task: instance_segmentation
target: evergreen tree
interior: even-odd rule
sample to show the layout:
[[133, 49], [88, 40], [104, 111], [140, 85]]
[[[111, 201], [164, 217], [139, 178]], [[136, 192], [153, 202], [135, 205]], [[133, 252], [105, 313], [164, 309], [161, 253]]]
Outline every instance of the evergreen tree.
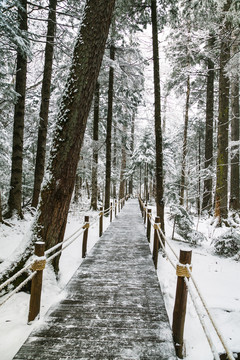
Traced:
[[91, 203], [91, 207], [93, 210], [97, 210], [98, 190], [98, 142], [99, 130], [98, 132], [99, 124], [99, 112], [100, 90], [100, 86], [99, 81], [96, 86], [95, 92], [94, 103], [94, 113], [93, 134], [93, 151], [92, 172], [92, 190]]
[[230, 207], [234, 210], [239, 210], [240, 204], [240, 198], [239, 187], [240, 187], [239, 180], [240, 182], [239, 173], [239, 129], [240, 123], [239, 100], [239, 61], [238, 57], [239, 45], [238, 46], [239, 38], [239, 30], [233, 32], [232, 56], [232, 60], [234, 64], [235, 71], [232, 72], [231, 77], [231, 139], [232, 143], [231, 150], [231, 183], [230, 192], [231, 190], [230, 199]]
[[[105, 183], [105, 198], [104, 207], [105, 209], [109, 209], [110, 205], [110, 199], [111, 179], [111, 169], [112, 159], [111, 155], [112, 151], [111, 149], [112, 145], [112, 126], [113, 110], [113, 106], [114, 88], [113, 90], [114, 82], [114, 69], [112, 65], [110, 65], [109, 74], [108, 96], [108, 100], [107, 123], [106, 146], [106, 160]], [[110, 52], [110, 60], [113, 61], [115, 60], [115, 48], [114, 44], [111, 39]]]
[[[207, 59], [207, 78], [206, 101], [206, 116], [205, 139], [205, 170], [208, 174], [204, 181], [204, 186], [202, 208], [203, 211], [207, 210], [209, 212], [212, 208], [212, 196], [213, 190], [212, 177], [213, 155], [213, 131], [214, 109], [214, 63], [210, 55]], [[214, 36], [210, 35], [208, 42], [208, 47], [209, 45], [210, 50], [213, 49], [214, 43]]]
[[49, 8], [48, 25], [46, 42], [45, 53], [45, 58], [43, 79], [42, 84], [41, 97], [41, 101], [39, 119], [39, 123], [38, 138], [36, 160], [34, 180], [34, 185], [32, 202], [32, 206], [36, 208], [37, 207], [41, 184], [43, 179], [45, 162], [48, 120], [50, 93], [52, 73], [54, 42], [56, 27], [56, 12], [57, 0], [49, 0]]
[[[22, 177], [23, 155], [23, 146], [24, 124], [25, 103], [27, 70], [27, 56], [20, 46], [18, 47], [17, 54], [16, 81], [15, 91], [19, 95], [15, 105], [14, 114], [13, 139], [12, 146], [12, 161], [10, 187], [8, 202], [8, 208], [5, 217], [8, 218], [12, 217], [15, 211], [20, 218], [23, 218], [22, 209]], [[18, 13], [19, 27], [21, 31], [27, 32], [27, 0], [20, 0], [18, 7]]]
[[[5, 270], [9, 273], [14, 273], [14, 271], [25, 262], [31, 253], [34, 241], [42, 239], [45, 243], [47, 249], [56, 244], [62, 241], [64, 234], [71, 197], [74, 187], [77, 165], [85, 131], [87, 119], [91, 104], [103, 56], [115, 1], [113, 0], [107, 2], [103, 0], [87, 0], [85, 7], [85, 13], [81, 28], [78, 35], [74, 50], [72, 63], [56, 122], [56, 126], [50, 158], [46, 174], [45, 182], [42, 188], [40, 202], [38, 210], [32, 230], [32, 236], [18, 262], [10, 264], [10, 268]], [[58, 262], [56, 259], [55, 266], [55, 270], [58, 271]], [[6, 275], [6, 271], [1, 277], [1, 282]]]
[[231, 4], [231, 0], [227, 0], [223, 6], [222, 25], [220, 35], [220, 59], [219, 82], [219, 99], [218, 122], [218, 143], [217, 166], [216, 194], [215, 197], [215, 216], [219, 218], [219, 222], [221, 225], [222, 219], [227, 219], [228, 215], [228, 150], [229, 116], [229, 90], [230, 84], [228, 75], [226, 73], [226, 65], [228, 64], [230, 57], [230, 41], [231, 27], [226, 15], [230, 8]]

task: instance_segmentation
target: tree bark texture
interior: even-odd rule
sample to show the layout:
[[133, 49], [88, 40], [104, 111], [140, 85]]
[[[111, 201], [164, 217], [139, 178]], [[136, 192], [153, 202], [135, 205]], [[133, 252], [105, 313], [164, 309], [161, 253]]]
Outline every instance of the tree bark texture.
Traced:
[[[114, 75], [114, 70], [112, 66], [110, 66], [109, 73], [109, 78], [108, 99], [108, 103], [107, 124], [106, 147], [106, 164], [105, 185], [105, 199], [104, 208], [107, 209], [110, 207], [111, 177], [111, 156], [112, 150], [111, 152], [112, 138], [112, 128], [113, 106], [113, 97]], [[110, 48], [110, 58], [113, 62], [115, 58], [115, 49], [113, 45], [111, 45]]]
[[[207, 79], [206, 104], [206, 113], [205, 136], [205, 162], [204, 166], [207, 173], [207, 177], [204, 181], [204, 187], [202, 209], [203, 211], [206, 210], [209, 212], [212, 208], [212, 176], [213, 154], [213, 127], [214, 105], [214, 64], [212, 60], [208, 57], [207, 64], [208, 68]], [[209, 40], [209, 48], [211, 49], [214, 44], [214, 38], [211, 36]]]
[[4, 222], [3, 221], [2, 216], [2, 206], [1, 195], [1, 191], [0, 193], [0, 223]]
[[80, 175], [76, 171], [75, 185], [74, 189], [74, 193], [73, 202], [76, 204], [78, 204], [81, 198], [82, 179]]
[[148, 176], [148, 166], [147, 162], [145, 162], [144, 169], [144, 194], [145, 202], [148, 202], [149, 198], [149, 189], [148, 185], [149, 181]]
[[[238, 69], [235, 76], [232, 77], [231, 82], [231, 141], [239, 143], [239, 127], [240, 123], [239, 102], [239, 79], [240, 81], [238, 70], [239, 72], [239, 63], [237, 63]], [[231, 158], [231, 188], [230, 203], [230, 207], [234, 210], [239, 210], [240, 205], [239, 192], [239, 174], [239, 144], [232, 147], [233, 151]], [[236, 40], [232, 47], [232, 55], [237, 55], [239, 50], [239, 46]]]
[[[22, 175], [23, 153], [24, 122], [25, 110], [26, 81], [27, 73], [27, 55], [18, 47], [17, 54], [16, 83], [15, 90], [18, 94], [18, 98], [15, 105], [14, 114], [13, 136], [12, 151], [12, 164], [9, 196], [8, 201], [8, 208], [6, 217], [11, 217], [15, 212], [21, 218], [23, 217], [22, 210]], [[18, 10], [19, 29], [27, 32], [27, 0], [20, 0], [20, 5]]]
[[35, 169], [34, 180], [34, 185], [32, 202], [32, 206], [36, 208], [38, 204], [39, 197], [42, 180], [43, 180], [45, 163], [46, 147], [47, 134], [48, 120], [50, 93], [51, 82], [52, 76], [52, 70], [54, 47], [54, 42], [56, 27], [56, 10], [57, 0], [49, 0], [49, 8], [48, 23], [46, 43], [45, 52], [45, 57], [43, 79], [42, 83], [41, 96], [41, 103], [40, 107], [38, 136], [37, 149]]
[[113, 198], [116, 199], [117, 197], [116, 181], [117, 163], [117, 142], [116, 144], [117, 138], [117, 130], [115, 125], [114, 127], [114, 136], [113, 153], [113, 169], [114, 173], [113, 184]]
[[186, 182], [186, 166], [187, 146], [187, 139], [188, 127], [189, 113], [189, 109], [190, 89], [190, 78], [188, 75], [187, 80], [186, 100], [185, 114], [184, 131], [183, 145], [182, 162], [181, 174], [180, 193], [180, 205], [184, 206], [184, 201], [185, 195], [184, 197], [185, 192]]
[[98, 142], [97, 144], [98, 138], [98, 134], [99, 116], [99, 112], [100, 90], [100, 86], [98, 82], [97, 81], [96, 89], [95, 90], [94, 105], [94, 109], [93, 130], [93, 149], [92, 170], [92, 190], [91, 203], [91, 207], [93, 210], [97, 210], [98, 198], [98, 183], [97, 179], [98, 171]]
[[[134, 149], [134, 138], [135, 122], [135, 113], [133, 113], [131, 121], [131, 135], [130, 146], [131, 156], [133, 155]], [[133, 193], [133, 175], [132, 173], [129, 181], [129, 195], [132, 195]]]
[[157, 7], [156, 0], [151, 0], [151, 9], [152, 31], [153, 55], [154, 86], [155, 112], [155, 130], [156, 152], [156, 201], [157, 215], [160, 217], [161, 227], [164, 232], [164, 203], [163, 174], [163, 161], [162, 140], [161, 117], [161, 108], [160, 85], [160, 77], [159, 62], [158, 39], [157, 12]]
[[[116, 0], [87, 0], [85, 8], [85, 13], [80, 31], [75, 44], [72, 63], [56, 121], [56, 127], [50, 154], [50, 158], [41, 192], [39, 205], [35, 220], [32, 229], [32, 235], [27, 247], [24, 249], [19, 262], [11, 263], [7, 272], [8, 277], [18, 266], [26, 261], [32, 253], [34, 244], [36, 240], [45, 242], [47, 249], [62, 241], [65, 229], [69, 207], [75, 182], [76, 171], [88, 116], [103, 56], [114, 6]], [[58, 262], [54, 262], [55, 270], [58, 271]], [[1, 282], [4, 277], [4, 273], [0, 279]]]
[[[219, 82], [219, 101], [218, 124], [218, 143], [217, 166], [216, 194], [215, 201], [215, 216], [219, 218], [220, 225], [222, 220], [223, 219], [227, 219], [228, 215], [228, 144], [229, 122], [229, 90], [230, 84], [229, 79], [225, 72], [225, 68], [230, 58], [230, 26], [227, 21], [223, 26], [221, 37], [220, 61]], [[223, 8], [226, 13], [229, 9], [231, 1], [228, 1]]]
[[122, 145], [122, 152], [121, 163], [120, 180], [119, 195], [119, 199], [123, 199], [125, 195], [125, 189], [126, 181], [125, 177], [126, 165], [126, 126], [123, 126]]
[[85, 7], [85, 14], [81, 28], [74, 50], [72, 64], [57, 119], [57, 126], [54, 136], [53, 145], [50, 156], [50, 162], [48, 169], [49, 179], [44, 186], [41, 195], [40, 206], [34, 228], [35, 237], [42, 239], [46, 242], [46, 249], [63, 240], [68, 211], [74, 186], [77, 166], [80, 152], [83, 141], [87, 120], [99, 72], [103, 56], [115, 1], [111, 0], [107, 2], [103, 0], [87, 0]]

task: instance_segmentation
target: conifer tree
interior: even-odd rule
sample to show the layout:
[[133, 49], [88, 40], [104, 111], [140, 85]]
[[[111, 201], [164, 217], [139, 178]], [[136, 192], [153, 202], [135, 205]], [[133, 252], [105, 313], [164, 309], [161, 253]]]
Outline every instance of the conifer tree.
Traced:
[[98, 190], [98, 139], [99, 117], [99, 112], [100, 90], [100, 85], [98, 81], [95, 89], [94, 106], [94, 112], [93, 133], [93, 149], [92, 170], [92, 190], [91, 203], [91, 207], [93, 210], [97, 210]]
[[[5, 215], [6, 218], [10, 218], [15, 212], [21, 218], [23, 217], [22, 210], [22, 184], [23, 148], [24, 126], [25, 104], [26, 89], [27, 69], [27, 56], [20, 46], [18, 46], [17, 55], [16, 80], [15, 90], [18, 96], [14, 111], [13, 141], [12, 144], [12, 165], [11, 172], [10, 189], [8, 201], [8, 209]], [[28, 28], [27, 23], [27, 0], [19, 0], [18, 13], [19, 29], [26, 33]]]
[[42, 84], [41, 97], [41, 101], [39, 119], [39, 123], [38, 138], [36, 160], [35, 169], [34, 184], [32, 202], [32, 206], [36, 208], [38, 204], [40, 189], [44, 174], [45, 159], [46, 153], [47, 130], [48, 124], [48, 117], [50, 96], [50, 92], [52, 73], [53, 58], [54, 46], [54, 42], [56, 27], [56, 12], [57, 0], [49, 0], [49, 8], [48, 25], [46, 42], [45, 53], [45, 58], [43, 79]]
[[216, 192], [215, 199], [215, 216], [219, 218], [219, 223], [221, 224], [223, 219], [227, 219], [228, 215], [228, 144], [229, 122], [229, 93], [230, 83], [228, 75], [226, 73], [226, 65], [228, 64], [230, 57], [230, 33], [231, 29], [229, 21], [226, 16], [231, 6], [231, 0], [226, 0], [223, 6], [222, 25], [220, 36], [220, 59], [219, 82], [219, 99], [218, 122], [218, 143], [217, 166]]
[[[56, 122], [56, 127], [44, 184], [41, 191], [39, 206], [32, 229], [31, 236], [24, 251], [18, 255], [18, 261], [11, 263], [2, 275], [0, 281], [13, 273], [24, 264], [32, 252], [33, 244], [38, 240], [44, 241], [47, 249], [62, 241], [66, 225], [68, 212], [74, 186], [77, 167], [80, 152], [84, 136], [88, 116], [104, 52], [110, 24], [115, 3], [115, 0], [87, 0], [86, 3], [83, 21], [77, 37], [73, 54], [72, 63], [57, 117]], [[54, 263], [55, 270], [58, 271], [58, 259]]]
[[152, 0], [151, 3], [152, 32], [153, 46], [153, 56], [154, 78], [154, 91], [155, 107], [154, 105], [155, 113], [155, 130], [156, 152], [156, 198], [157, 216], [160, 216], [161, 227], [164, 233], [165, 228], [164, 223], [164, 199], [163, 176], [163, 153], [162, 136], [161, 113], [161, 106], [160, 83], [159, 56], [158, 49], [158, 36], [157, 13], [157, 5], [156, 0]]

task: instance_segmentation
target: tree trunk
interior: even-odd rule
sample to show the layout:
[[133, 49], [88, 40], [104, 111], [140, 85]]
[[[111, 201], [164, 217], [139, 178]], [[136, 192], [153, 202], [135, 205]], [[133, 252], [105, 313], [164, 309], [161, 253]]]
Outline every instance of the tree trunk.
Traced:
[[[19, 262], [10, 263], [9, 267], [8, 276], [16, 270], [20, 263], [24, 263], [32, 252], [33, 244], [36, 240], [45, 242], [47, 249], [62, 241], [64, 234], [68, 212], [74, 186], [78, 161], [90, 108], [102, 60], [114, 6], [116, 0], [87, 0], [85, 7], [85, 12], [81, 28], [76, 41], [73, 56], [72, 64], [60, 106], [56, 122], [56, 127], [45, 181], [41, 191], [38, 211], [32, 229], [32, 235], [27, 247], [23, 252]], [[58, 270], [58, 263], [54, 262], [55, 270]], [[1, 275], [0, 282], [3, 280], [4, 275]]]
[[[204, 182], [203, 200], [202, 207], [202, 211], [207, 210], [209, 213], [212, 208], [212, 176], [213, 154], [213, 127], [214, 105], [214, 64], [212, 60], [208, 57], [207, 63], [208, 69], [207, 80], [206, 103], [206, 115], [205, 138], [205, 162], [204, 167], [207, 172], [207, 176]], [[214, 39], [211, 35], [209, 41], [209, 46], [210, 50], [212, 49], [214, 44]]]
[[[231, 157], [231, 188], [230, 203], [230, 207], [234, 210], [239, 210], [240, 205], [239, 192], [239, 159], [239, 125], [240, 121], [239, 106], [239, 63], [237, 63], [237, 69], [236, 74], [232, 76], [231, 83], [231, 141], [236, 142], [237, 145], [232, 146], [233, 153]], [[232, 47], [232, 56], [238, 54], [239, 46], [236, 41]]]
[[145, 165], [144, 180], [144, 192], [145, 202], [148, 202], [148, 191], [149, 193], [148, 184], [148, 165], [145, 161]]
[[[10, 186], [10, 191], [8, 201], [8, 209], [5, 217], [7, 218], [12, 217], [15, 212], [21, 218], [23, 217], [22, 210], [22, 177], [23, 155], [24, 120], [25, 110], [26, 81], [27, 73], [27, 55], [23, 53], [21, 49], [18, 47], [17, 54], [16, 83], [15, 90], [18, 94], [18, 98], [15, 105], [14, 114], [13, 136], [12, 151], [12, 164]], [[18, 14], [19, 28], [23, 31], [27, 32], [27, 0], [19, 0]]]
[[56, 27], [56, 10], [57, 0], [49, 0], [49, 8], [48, 23], [46, 43], [45, 52], [45, 58], [43, 78], [42, 84], [41, 95], [41, 103], [40, 107], [38, 136], [37, 149], [35, 169], [34, 182], [33, 196], [32, 201], [32, 206], [36, 208], [38, 204], [39, 197], [42, 180], [43, 180], [45, 163], [46, 146], [47, 134], [50, 92], [52, 73], [53, 56], [54, 48], [54, 42]]
[[164, 201], [163, 194], [164, 196], [163, 181], [163, 163], [162, 140], [161, 115], [161, 108], [160, 85], [159, 57], [158, 48], [158, 37], [157, 14], [157, 7], [156, 0], [151, 0], [151, 18], [152, 22], [153, 54], [154, 85], [155, 111], [155, 130], [156, 152], [156, 199], [157, 215], [160, 217], [161, 227], [164, 232], [165, 227], [164, 224]]
[[[135, 113], [133, 113], [131, 123], [131, 139], [130, 146], [131, 156], [133, 155], [134, 149], [134, 136], [135, 120]], [[131, 174], [129, 182], [129, 195], [132, 195], [133, 193], [133, 174]]]
[[98, 174], [98, 133], [99, 115], [99, 109], [100, 91], [99, 93], [100, 86], [98, 82], [95, 90], [94, 107], [94, 112], [93, 133], [93, 150], [92, 171], [92, 192], [91, 203], [91, 207], [93, 210], [97, 210], [98, 198], [98, 182], [97, 178]]
[[116, 180], [117, 164], [117, 147], [116, 140], [117, 142], [116, 133], [116, 126], [114, 126], [114, 137], [113, 154], [113, 168], [114, 172], [113, 187], [113, 198], [116, 199], [117, 197], [116, 184]]
[[125, 195], [126, 179], [125, 180], [126, 162], [126, 128], [127, 127], [123, 126], [122, 145], [122, 150], [121, 165], [120, 178], [119, 195], [119, 199], [123, 199]]
[[185, 173], [186, 169], [186, 165], [187, 145], [187, 138], [188, 128], [189, 112], [189, 108], [190, 88], [190, 78], [188, 75], [187, 80], [186, 100], [185, 116], [184, 131], [183, 147], [182, 162], [181, 176], [180, 191], [180, 205], [184, 206], [184, 197], [186, 182], [186, 175]]
[[[110, 66], [109, 75], [108, 101], [107, 125], [106, 147], [106, 164], [105, 185], [105, 199], [104, 208], [107, 209], [110, 207], [110, 195], [111, 173], [111, 154], [112, 124], [113, 102], [113, 92], [114, 74], [114, 70], [112, 66]], [[115, 49], [113, 45], [111, 45], [110, 48], [110, 58], [113, 62], [115, 58]]]
[[[221, 43], [220, 56], [219, 88], [219, 102], [218, 125], [218, 143], [217, 166], [216, 194], [215, 203], [215, 216], [219, 218], [219, 224], [221, 225], [223, 219], [227, 219], [228, 215], [228, 151], [229, 107], [229, 79], [225, 72], [225, 68], [230, 58], [230, 26], [228, 22], [224, 24], [221, 35], [222, 35]], [[232, 1], [228, 1], [224, 6], [224, 10], [226, 13], [229, 9], [231, 2]]]
[[73, 202], [76, 204], [80, 203], [79, 202], [80, 193], [82, 180], [80, 176], [79, 176], [77, 172], [76, 174], [75, 183], [74, 191], [74, 195]]
[[1, 191], [0, 194], [0, 223], [3, 223], [2, 214], [2, 206], [1, 195]]
[[197, 200], [197, 204], [198, 216], [200, 216], [201, 212], [201, 135], [199, 134], [198, 152], [197, 161], [196, 167], [198, 168], [198, 183]]

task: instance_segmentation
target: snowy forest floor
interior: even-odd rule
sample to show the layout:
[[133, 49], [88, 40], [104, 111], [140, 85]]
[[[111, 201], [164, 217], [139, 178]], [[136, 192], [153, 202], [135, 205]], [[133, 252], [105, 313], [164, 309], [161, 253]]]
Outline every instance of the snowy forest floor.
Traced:
[[[239, 283], [240, 263], [232, 259], [216, 256], [213, 251], [212, 238], [225, 231], [224, 227], [215, 229], [211, 224], [211, 219], [201, 219], [198, 226], [198, 230], [205, 234], [207, 240], [199, 246], [192, 246], [185, 243], [171, 240], [173, 222], [169, 218], [169, 214], [166, 210], [166, 235], [172, 246], [178, 254], [180, 249], [187, 250], [192, 250], [192, 260], [194, 276], [219, 327], [232, 351], [240, 352], [240, 288]], [[82, 236], [70, 246], [66, 249], [61, 258], [59, 280], [56, 281], [51, 268], [47, 267], [44, 272], [41, 313], [41, 318], [31, 325], [27, 325], [29, 298], [28, 294], [21, 292], [15, 295], [0, 307], [0, 360], [11, 360], [30, 333], [32, 329], [40, 325], [43, 320], [43, 316], [51, 305], [64, 297], [64, 287], [81, 263], [81, 254]], [[190, 298], [188, 304], [184, 334], [186, 349], [186, 360], [212, 360], [213, 357]], [[33, 217], [26, 213], [24, 221], [12, 221], [12, 228], [2, 225], [0, 227], [0, 243], [1, 251], [0, 260], [2, 261], [10, 255], [19, 244], [28, 230]], [[159, 256], [158, 269], [158, 275], [171, 325], [176, 287], [176, 277], [175, 272], [170, 263], [165, 257]], [[72, 234], [83, 222], [84, 215], [90, 215], [90, 221], [97, 213], [74, 209], [69, 213], [66, 236]], [[96, 223], [89, 231], [88, 253], [98, 239], [98, 224]], [[209, 331], [219, 352], [224, 352], [210, 325]], [[109, 225], [109, 219], [104, 218], [104, 229]]]

